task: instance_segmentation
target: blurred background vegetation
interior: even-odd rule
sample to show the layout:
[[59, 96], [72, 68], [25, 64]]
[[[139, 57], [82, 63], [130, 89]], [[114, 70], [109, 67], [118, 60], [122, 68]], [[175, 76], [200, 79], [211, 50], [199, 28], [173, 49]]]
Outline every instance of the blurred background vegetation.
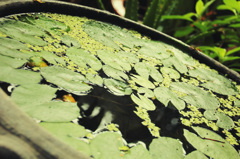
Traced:
[[184, 42], [201, 51], [207, 55], [217, 60], [235, 71], [240, 72], [240, 1], [234, 0], [60, 0], [69, 2], [76, 3], [108, 11], [149, 26], [176, 38]]

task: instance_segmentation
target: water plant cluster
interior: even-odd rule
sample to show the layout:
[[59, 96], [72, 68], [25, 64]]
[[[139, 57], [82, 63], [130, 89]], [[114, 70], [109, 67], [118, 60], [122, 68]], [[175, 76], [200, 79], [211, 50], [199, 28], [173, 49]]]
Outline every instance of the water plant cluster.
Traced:
[[[18, 106], [42, 126], [70, 145], [92, 158], [197, 158], [239, 158], [240, 117], [240, 86], [192, 57], [171, 45], [160, 41], [154, 41], [140, 34], [133, 30], [129, 30], [106, 23], [85, 18], [58, 14], [42, 13], [37, 13], [1, 18], [0, 25], [0, 79], [2, 88], [7, 85], [6, 91]], [[90, 95], [97, 86], [120, 98], [129, 98], [131, 102], [127, 105], [116, 103], [122, 110], [131, 107], [134, 114], [152, 137], [145, 143], [141, 140], [133, 142], [129, 142], [125, 139], [118, 123], [108, 123], [97, 133], [71, 121], [83, 118], [78, 100]], [[177, 125], [181, 128], [172, 136], [165, 135], [160, 123], [151, 115], [155, 112], [158, 118], [164, 108], [177, 112]], [[113, 100], [105, 97], [105, 101]]]

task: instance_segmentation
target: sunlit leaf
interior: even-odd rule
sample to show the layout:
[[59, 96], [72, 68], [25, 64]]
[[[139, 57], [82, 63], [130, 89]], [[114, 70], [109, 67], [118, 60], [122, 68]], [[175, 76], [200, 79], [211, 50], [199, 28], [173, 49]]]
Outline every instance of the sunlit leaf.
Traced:
[[61, 39], [62, 43], [63, 43], [68, 46], [70, 46], [68, 47], [74, 46], [78, 48], [82, 46], [81, 45], [77, 40], [72, 37], [67, 35], [63, 35], [62, 37], [61, 35]]
[[139, 98], [133, 94], [132, 93], [131, 98], [134, 102], [135, 103], [139, 106], [145, 108], [147, 110], [148, 110], [152, 111], [156, 109], [156, 107], [152, 101], [153, 100], [151, 100], [144, 96], [138, 94]]
[[149, 89], [144, 87], [139, 87], [141, 88], [137, 88], [139, 89], [137, 90], [139, 94], [145, 94], [143, 95], [149, 98], [155, 97], [154, 96], [154, 95], [153, 91]]
[[102, 65], [100, 61], [93, 55], [87, 51], [86, 50], [74, 47], [69, 48], [66, 52], [67, 55], [73, 62], [82, 67], [87, 68], [86, 64], [87, 65], [89, 65], [92, 69], [96, 70], [100, 70], [102, 67]]
[[104, 83], [105, 85], [113, 94], [121, 96], [126, 95], [130, 95], [132, 92], [132, 90], [126, 83], [112, 79], [104, 79]]
[[97, 159], [118, 159], [122, 158], [120, 155], [121, 153], [119, 149], [122, 146], [124, 146], [121, 135], [118, 133], [109, 132], [105, 132], [98, 135], [92, 140], [90, 144], [92, 155]]
[[154, 93], [157, 99], [167, 107], [169, 104], [170, 101], [178, 110], [181, 110], [185, 108], [185, 102], [181, 99], [173, 92], [168, 88], [164, 87], [156, 87], [158, 88], [154, 89]]
[[168, 58], [163, 60], [163, 63], [165, 67], [168, 67], [175, 66], [173, 67], [181, 73], [186, 73], [188, 70], [185, 64], [176, 57], [174, 56], [172, 56]]
[[129, 80], [128, 76], [123, 72], [117, 69], [110, 67], [112, 66], [104, 65], [103, 68], [104, 73], [108, 76], [121, 81], [124, 81], [124, 79], [127, 80]]
[[126, 60], [130, 63], [137, 63], [139, 60], [137, 56], [136, 55], [136, 54], [131, 53], [123, 51], [119, 51], [118, 54], [118, 55], [122, 60], [122, 58]]
[[165, 74], [169, 75], [170, 78], [175, 79], [179, 79], [180, 78], [180, 74], [175, 70], [171, 68], [165, 67], [163, 67], [160, 69], [163, 74]]
[[60, 57], [53, 53], [45, 51], [42, 51], [39, 53], [39, 57], [40, 56], [46, 60], [48, 62], [55, 65], [59, 64], [66, 65], [66, 63], [62, 57]]
[[152, 159], [160, 159], [158, 158], [165, 159], [183, 159], [185, 154], [185, 152], [182, 146], [182, 144], [179, 140], [168, 137], [161, 137], [157, 139], [155, 139], [154, 138], [149, 147], [149, 151], [152, 157]]
[[136, 75], [132, 75], [131, 78], [133, 81], [142, 86], [148, 88], [152, 89], [156, 87], [155, 86], [153, 83], [146, 79], [140, 76]]
[[28, 60], [17, 59], [5, 56], [0, 55], [0, 68], [2, 67], [9, 66], [14, 68], [18, 68], [24, 65], [27, 61]]
[[69, 122], [70, 123], [55, 123], [41, 122], [39, 125], [44, 128], [55, 136], [62, 141], [66, 143], [70, 146], [76, 149], [82, 153], [87, 155], [89, 156], [91, 155], [90, 148], [89, 144], [79, 139], [79, 138], [83, 137], [88, 133], [85, 128], [79, 125], [74, 124]]
[[91, 82], [100, 86], [104, 85], [103, 84], [103, 80], [102, 77], [98, 75], [94, 75], [90, 73], [87, 73], [86, 76], [87, 79]]
[[152, 159], [152, 158], [148, 150], [144, 147], [142, 147], [144, 146], [140, 144], [138, 145], [137, 145], [133, 147], [130, 149], [130, 153], [127, 153], [124, 157], [127, 159], [134, 159], [132, 158], [139, 159]]
[[196, 13], [200, 16], [201, 16], [204, 8], [204, 4], [202, 0], [198, 0], [195, 7]]
[[21, 59], [27, 59], [32, 56], [31, 54], [27, 54], [15, 49], [9, 48], [4, 46], [0, 44], [0, 54], [5, 56]]
[[197, 159], [208, 159], [204, 154], [199, 151], [195, 150], [197, 151], [194, 151], [185, 156], [185, 158], [183, 159], [194, 159], [192, 158]]
[[229, 95], [234, 95], [238, 93], [236, 86], [228, 79], [226, 77], [222, 76], [215, 72], [209, 70], [198, 68], [200, 69], [191, 70], [189, 71], [189, 75], [193, 77], [200, 78], [206, 80], [207, 80], [207, 82], [200, 85], [215, 92], [220, 94]]
[[85, 77], [79, 73], [73, 71], [60, 67], [52, 66], [48, 66], [50, 67], [45, 67], [40, 70], [42, 71], [40, 71], [42, 75], [48, 82], [52, 83], [65, 90], [74, 94], [79, 95], [92, 89], [92, 87], [85, 83], [84, 84]]
[[22, 49], [27, 50], [28, 48], [27, 46], [20, 42], [14, 39], [7, 38], [3, 37], [0, 37], [0, 45], [4, 46], [11, 49]]
[[200, 88], [193, 85], [181, 82], [173, 82], [175, 83], [171, 83], [170, 88], [173, 90], [187, 94], [187, 95], [180, 98], [186, 101], [186, 102], [195, 106], [199, 108], [208, 109], [214, 109], [218, 108], [220, 104], [218, 100], [208, 92]]
[[199, 136], [185, 129], [184, 130], [184, 135], [189, 143], [192, 145], [199, 151], [212, 158], [224, 159], [229, 158], [234, 159], [238, 159], [240, 158], [238, 152], [226, 141], [220, 136], [212, 131], [209, 130], [204, 128], [198, 127], [192, 127], [198, 134]]
[[134, 67], [137, 73], [141, 76], [146, 79], [150, 79], [149, 78], [150, 75], [154, 80], [158, 82], [162, 82], [163, 80], [163, 78], [161, 74], [153, 67], [145, 63], [141, 62], [137, 63]]

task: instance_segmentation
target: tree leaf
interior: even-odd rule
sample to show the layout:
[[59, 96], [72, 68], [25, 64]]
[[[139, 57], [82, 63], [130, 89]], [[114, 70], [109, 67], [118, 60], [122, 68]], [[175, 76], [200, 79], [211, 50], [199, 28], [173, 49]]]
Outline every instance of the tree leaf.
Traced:
[[201, 137], [199, 137], [195, 134], [188, 131], [189, 130], [184, 129], [184, 135], [189, 143], [194, 146], [197, 150], [208, 156], [212, 158], [224, 159], [229, 158], [234, 159], [238, 159], [240, 158], [237, 151], [226, 141], [220, 136], [212, 131], [209, 130], [204, 128], [198, 127], [192, 127], [198, 134]]
[[178, 110], [181, 110], [185, 108], [185, 102], [181, 99], [173, 92], [168, 88], [164, 87], [156, 87], [158, 88], [154, 89], [154, 93], [157, 99], [167, 107], [169, 104], [170, 101]]
[[186, 101], [186, 102], [195, 106], [199, 108], [208, 109], [215, 109], [219, 107], [220, 105], [219, 101], [213, 96], [208, 92], [200, 88], [193, 85], [181, 82], [174, 82], [170, 84], [170, 89], [180, 92], [188, 94], [187, 95], [180, 98]]
[[153, 139], [149, 147], [149, 151], [152, 157], [152, 159], [183, 159], [184, 157], [185, 152], [182, 146], [182, 143], [178, 140], [168, 137], [159, 137], [161, 138]]
[[92, 155], [97, 159], [118, 159], [122, 158], [120, 155], [121, 153], [119, 149], [122, 146], [124, 146], [121, 135], [119, 133], [109, 132], [105, 132], [98, 135], [92, 140], [90, 144]]
[[112, 79], [104, 79], [104, 83], [107, 88], [114, 94], [120, 96], [126, 95], [130, 95], [132, 92], [132, 90], [126, 83]]
[[40, 73], [41, 71], [42, 76], [48, 81], [67, 91], [77, 95], [80, 95], [89, 91], [93, 88], [87, 84], [83, 82], [85, 79], [85, 77], [79, 73], [67, 69], [60, 67], [54, 66], [50, 66], [48, 67], [41, 68]]
[[153, 100], [151, 100], [144, 96], [138, 94], [139, 98], [137, 97], [133, 94], [132, 93], [131, 98], [134, 102], [135, 103], [139, 106], [145, 108], [147, 110], [152, 111], [156, 109], [156, 107], [152, 101]]

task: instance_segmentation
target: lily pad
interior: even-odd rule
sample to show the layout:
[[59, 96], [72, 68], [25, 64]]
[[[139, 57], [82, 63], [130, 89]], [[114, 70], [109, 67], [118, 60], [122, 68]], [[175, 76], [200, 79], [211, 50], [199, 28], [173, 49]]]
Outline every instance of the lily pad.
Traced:
[[27, 59], [31, 57], [32, 56], [34, 55], [24, 53], [18, 50], [9, 48], [4, 46], [0, 44], [0, 55], [2, 55], [14, 58], [23, 59]]
[[219, 101], [212, 95], [208, 92], [200, 88], [190, 84], [181, 82], [174, 82], [170, 84], [170, 89], [187, 94], [186, 96], [181, 97], [181, 99], [182, 99], [188, 103], [193, 105], [199, 108], [208, 109], [215, 109], [219, 107], [220, 105]]
[[9, 66], [14, 68], [18, 68], [24, 65], [27, 61], [28, 60], [18, 59], [13, 58], [9, 57], [0, 55], [0, 68], [5, 66]]
[[185, 158], [183, 159], [208, 159], [204, 154], [199, 151], [195, 150], [197, 151], [194, 151], [185, 156]]
[[74, 38], [68, 35], [65, 35], [61, 36], [61, 39], [62, 43], [63, 43], [68, 46], [71, 47], [73, 46], [78, 48], [82, 46], [81, 45], [79, 42], [80, 41], [78, 41]]
[[169, 75], [170, 78], [175, 79], [179, 79], [180, 78], [180, 74], [175, 70], [171, 68], [166, 67], [162, 67], [161, 70], [162, 73], [165, 74]]
[[188, 70], [185, 64], [176, 57], [174, 56], [170, 56], [169, 58], [165, 59], [162, 61], [164, 66], [166, 67], [170, 67], [174, 66], [175, 69], [179, 71], [177, 72], [183, 73], [181, 74], [188, 72]]
[[200, 78], [207, 81], [207, 82], [200, 85], [208, 89], [213, 91], [214, 92], [225, 95], [234, 95], [238, 94], [238, 90], [234, 84], [228, 79], [226, 77], [222, 76], [215, 72], [206, 69], [198, 68], [200, 69], [191, 70], [189, 71], [189, 75], [193, 77]]
[[183, 159], [185, 154], [185, 152], [182, 146], [182, 144], [179, 140], [168, 137], [161, 137], [157, 139], [155, 139], [154, 138], [149, 147], [149, 151], [152, 157], [152, 159]]
[[131, 148], [129, 153], [127, 153], [124, 157], [127, 159], [152, 159], [152, 158], [149, 152], [143, 145], [139, 144]]
[[154, 93], [157, 99], [167, 107], [169, 104], [170, 101], [178, 110], [181, 110], [185, 108], [185, 102], [181, 99], [173, 92], [168, 88], [164, 87], [156, 87], [158, 88], [154, 89]]
[[45, 51], [41, 51], [39, 54], [41, 54], [38, 56], [40, 56], [46, 60], [48, 62], [55, 65], [60, 64], [64, 66], [66, 65], [66, 63], [63, 58], [60, 57], [53, 53]]
[[156, 107], [152, 101], [153, 100], [151, 100], [144, 96], [138, 94], [139, 98], [133, 94], [132, 93], [131, 98], [133, 101], [135, 103], [139, 106], [145, 108], [147, 110], [148, 110], [152, 111], [156, 109]]
[[79, 73], [67, 69], [60, 67], [54, 66], [51, 66], [42, 68], [41, 69], [40, 71], [42, 75], [47, 81], [56, 85], [60, 88], [77, 95], [80, 95], [89, 91], [93, 88], [92, 87], [85, 83], [84, 84], [85, 77]]
[[103, 68], [104, 73], [108, 76], [113, 78], [124, 82], [124, 78], [126, 80], [129, 80], [128, 76], [122, 71], [119, 70], [111, 67], [112, 66], [104, 65]]
[[20, 42], [14, 39], [2, 37], [0, 37], [0, 45], [4, 46], [11, 49], [20, 49], [27, 50], [28, 48], [27, 46]]
[[69, 48], [66, 52], [66, 53], [70, 60], [71, 60], [78, 65], [84, 68], [87, 68], [86, 64], [87, 65], [88, 65], [93, 69], [97, 71], [101, 69], [102, 68], [102, 64], [94, 55], [83, 49], [78, 48], [74, 47]]
[[189, 143], [194, 146], [197, 150], [208, 156], [212, 158], [223, 159], [229, 158], [234, 159], [238, 159], [240, 158], [238, 152], [226, 141], [220, 136], [212, 131], [209, 130], [204, 128], [198, 127], [192, 127], [197, 133], [199, 136], [185, 129], [184, 130], [184, 135]]
[[117, 55], [119, 54], [116, 54], [110, 51], [101, 50], [97, 52], [98, 57], [102, 60], [105, 64], [122, 71], [129, 71], [131, 70], [131, 66], [130, 65], [126, 60], [122, 59]]
[[98, 135], [92, 140], [90, 144], [92, 155], [97, 159], [118, 159], [122, 158], [121, 155], [119, 148], [125, 145], [123, 143], [122, 137], [119, 133], [109, 132], [105, 132]]
[[146, 88], [154, 89], [155, 87], [155, 85], [153, 83], [146, 79], [141, 76], [136, 75], [132, 75], [131, 78], [133, 81], [142, 86]]
[[119, 51], [118, 54], [121, 59], [125, 59], [126, 60], [130, 63], [135, 63], [139, 62], [139, 60], [136, 54], [128, 52], [123, 51]]
[[137, 90], [139, 94], [145, 94], [143, 95], [149, 98], [155, 97], [154, 96], [154, 95], [153, 91], [147, 88], [141, 87], [139, 88], [137, 89], [139, 90]]
[[87, 133], [88, 133], [84, 127], [79, 125], [74, 124], [69, 122], [67, 123], [57, 123], [41, 122], [39, 125], [46, 129], [46, 130], [50, 132], [55, 136], [62, 141], [66, 143], [70, 146], [76, 149], [82, 153], [89, 156], [91, 155], [90, 148], [89, 144], [88, 144], [78, 138], [84, 137]]
[[104, 83], [105, 85], [113, 94], [121, 96], [126, 95], [130, 95], [132, 92], [132, 90], [126, 83], [112, 79], [104, 79]]
[[3, 66], [0, 65], [1, 70], [0, 73], [0, 81], [1, 81], [13, 84], [35, 84], [39, 83], [42, 79], [41, 74], [37, 72], [33, 72], [29, 70], [16, 69], [8, 66], [7, 65]]
[[134, 69], [135, 67], [136, 72], [141, 76], [146, 79], [150, 79], [149, 78], [150, 75], [154, 80], [158, 82], [162, 82], [163, 80], [163, 78], [161, 74], [153, 67], [145, 63], [141, 62], [140, 62], [136, 64], [135, 63]]
[[100, 86], [104, 85], [103, 84], [103, 80], [101, 76], [92, 74], [91, 73], [87, 73], [86, 76], [87, 80], [88, 80], [94, 84], [96, 84]]

